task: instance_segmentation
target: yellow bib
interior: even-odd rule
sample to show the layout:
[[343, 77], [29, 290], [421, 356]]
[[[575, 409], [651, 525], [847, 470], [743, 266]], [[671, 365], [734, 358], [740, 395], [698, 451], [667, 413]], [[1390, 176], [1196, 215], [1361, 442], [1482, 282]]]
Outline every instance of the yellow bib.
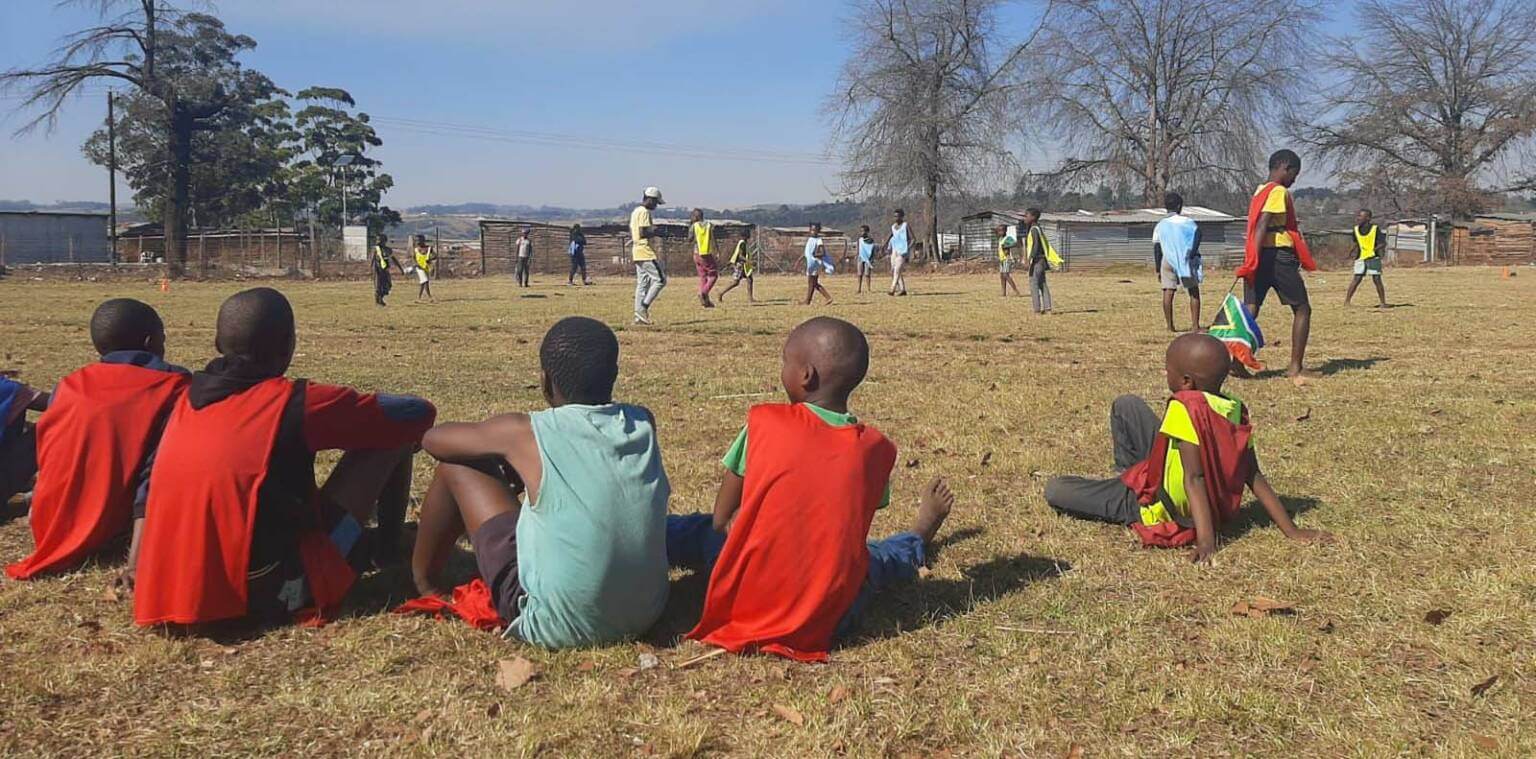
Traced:
[[698, 222], [693, 225], [694, 235], [699, 255], [712, 255], [712, 224], [708, 222]]
[[1041, 228], [1037, 224], [1026, 233], [1026, 259], [1033, 260], [1036, 236], [1044, 246], [1046, 262], [1051, 269], [1060, 269], [1064, 261], [1051, 244]]
[[1376, 240], [1379, 229], [1377, 225], [1372, 225], [1368, 234], [1361, 235], [1358, 226], [1352, 229], [1360, 249], [1359, 260], [1368, 260], [1376, 257]]
[[417, 268], [430, 271], [430, 266], [431, 248], [419, 249], [414, 252], [414, 257]]

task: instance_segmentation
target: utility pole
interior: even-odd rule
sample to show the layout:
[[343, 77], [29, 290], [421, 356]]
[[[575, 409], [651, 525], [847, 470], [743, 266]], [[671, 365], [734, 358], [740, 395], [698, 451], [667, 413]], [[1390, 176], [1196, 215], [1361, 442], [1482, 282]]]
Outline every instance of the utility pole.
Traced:
[[116, 197], [116, 167], [114, 92], [107, 92], [107, 122], [109, 141], [109, 232], [111, 247], [111, 262], [114, 266], [119, 262]]

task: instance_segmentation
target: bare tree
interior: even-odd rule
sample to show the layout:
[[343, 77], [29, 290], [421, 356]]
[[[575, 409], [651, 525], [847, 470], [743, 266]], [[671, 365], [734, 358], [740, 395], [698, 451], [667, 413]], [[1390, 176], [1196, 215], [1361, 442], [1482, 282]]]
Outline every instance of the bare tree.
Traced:
[[1396, 186], [1421, 188], [1398, 200], [1400, 205], [1467, 216], [1487, 206], [1489, 193], [1536, 189], [1528, 167], [1506, 165], [1507, 159], [1517, 161], [1536, 129], [1536, 3], [1531, 0], [1364, 0], [1357, 8], [1356, 33], [1346, 33], [1334, 40], [1327, 60], [1338, 83], [1320, 92], [1313, 120], [1297, 126], [1298, 135], [1336, 163], [1344, 177], [1368, 189], [1381, 191], [1381, 176], [1394, 176]]
[[[52, 129], [67, 99], [86, 83], [103, 80], [131, 85], [161, 106], [168, 168], [163, 220], [168, 258], [180, 272], [186, 264], [186, 228], [193, 134], [208, 127], [233, 99], [223, 84], [240, 71], [232, 61], [234, 53], [255, 45], [249, 38], [224, 34], [222, 24], [208, 15], [184, 14], [161, 0], [67, 0], [63, 3], [94, 8], [103, 22], [65, 38], [50, 62], [36, 68], [19, 68], [0, 73], [0, 87], [25, 87], [28, 93], [22, 108], [39, 110], [40, 114], [22, 126], [22, 132], [42, 126]], [[162, 38], [169, 27], [186, 34], [209, 33], [220, 35], [214, 42], [226, 54], [211, 60], [185, 60], [167, 70], [163, 60]]]
[[924, 214], [930, 225], [926, 239], [930, 254], [938, 254], [939, 198], [941, 189], [964, 189], [1013, 164], [1004, 144], [1010, 130], [1008, 98], [1020, 86], [1020, 62], [1040, 29], [1005, 45], [997, 23], [1004, 0], [854, 0], [852, 18], [857, 30], [855, 43], [826, 109], [834, 129], [833, 142], [845, 156], [844, 191], [854, 196], [921, 194], [925, 201]]
[[1242, 186], [1252, 179], [1265, 151], [1268, 123], [1277, 123], [1305, 77], [1306, 43], [1318, 18], [1318, 0], [1293, 0], [1280, 12], [1268, 0], [1067, 0], [1052, 22], [1042, 48], [1048, 83], [1039, 95], [1042, 116], [1031, 125], [1058, 139], [1066, 155], [1053, 175], [1085, 182], [1123, 183], [1140, 190], [1149, 205], [1161, 205], [1163, 193], [1174, 186]]

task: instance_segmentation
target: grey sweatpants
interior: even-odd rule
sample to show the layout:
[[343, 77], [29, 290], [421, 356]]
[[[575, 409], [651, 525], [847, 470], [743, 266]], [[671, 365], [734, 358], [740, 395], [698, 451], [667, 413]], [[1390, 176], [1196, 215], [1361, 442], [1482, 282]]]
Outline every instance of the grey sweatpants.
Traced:
[[635, 313], [643, 313], [656, 299], [666, 284], [666, 277], [660, 261], [637, 261], [635, 264], [636, 270]]
[[1029, 279], [1033, 310], [1037, 313], [1052, 310], [1052, 301], [1046, 277], [1049, 267], [1046, 261], [1042, 259], [1032, 262], [1029, 273]]
[[[1045, 487], [1045, 499], [1051, 507], [1070, 516], [1119, 524], [1131, 524], [1140, 521], [1140, 508], [1136, 494], [1118, 478], [1097, 479], [1067, 476], [1050, 479]], [[1146, 459], [1151, 453], [1153, 441], [1162, 423], [1143, 398], [1125, 394], [1113, 402], [1110, 417], [1110, 428], [1116, 472], [1122, 472]]]

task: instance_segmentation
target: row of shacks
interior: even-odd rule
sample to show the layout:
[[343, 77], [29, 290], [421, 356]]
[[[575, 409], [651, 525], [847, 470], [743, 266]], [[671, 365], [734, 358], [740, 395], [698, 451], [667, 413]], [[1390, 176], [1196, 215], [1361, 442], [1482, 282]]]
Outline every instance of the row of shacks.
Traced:
[[[535, 273], [562, 275], [569, 274], [569, 248], [573, 224], [537, 222], [508, 219], [480, 219], [481, 244], [477, 260], [460, 258], [449, 265], [456, 274], [493, 274], [515, 270], [517, 241], [526, 229], [534, 252], [530, 266]], [[741, 240], [747, 239], [761, 272], [769, 273], [803, 271], [803, 256], [810, 230], [805, 227], [767, 227], [731, 220], [713, 222], [712, 244], [718, 259], [724, 264]], [[621, 273], [629, 270], [633, 243], [627, 223], [601, 222], [582, 225], [589, 272]], [[674, 273], [693, 269], [693, 246], [689, 241], [689, 224], [683, 221], [656, 220], [659, 237], [658, 253], [668, 270]], [[836, 261], [849, 262], [856, 253], [856, 244], [842, 230], [823, 228], [823, 245]]]
[[[1491, 213], [1446, 225], [1407, 220], [1385, 224], [1389, 263], [1408, 265], [1433, 262], [1470, 265], [1536, 264], [1536, 213]], [[39, 264], [97, 264], [113, 262], [113, 241], [105, 214], [80, 212], [0, 211], [0, 267]], [[1091, 269], [1117, 264], [1149, 264], [1152, 259], [1152, 231], [1166, 213], [1162, 208], [1129, 211], [1044, 213], [1040, 223], [1070, 269]], [[193, 230], [188, 239], [188, 258], [194, 271], [214, 272], [316, 271], [314, 247], [303, 229], [233, 230]], [[571, 225], [508, 219], [481, 219], [479, 241], [459, 241], [441, 250], [445, 274], [465, 276], [511, 272], [515, 267], [516, 238], [527, 228], [535, 246], [534, 271], [550, 274], [566, 274]], [[800, 271], [808, 229], [765, 227], [729, 220], [715, 222], [715, 246], [724, 261], [749, 229], [760, 270], [768, 273]], [[1208, 267], [1231, 268], [1242, 258], [1245, 220], [1205, 208], [1187, 207], [1184, 212], [1202, 226], [1203, 255]], [[632, 243], [626, 223], [600, 222], [584, 226], [589, 269], [600, 274], [628, 272]], [[1023, 210], [989, 210], [962, 218], [955, 252], [959, 257], [984, 260], [995, 256], [995, 226], [1017, 230]], [[122, 227], [116, 240], [119, 263], [163, 261], [164, 235], [154, 224]], [[693, 259], [685, 221], [659, 220], [661, 254], [671, 272], [685, 271]], [[1335, 263], [1352, 249], [1353, 239], [1347, 231], [1309, 233], [1314, 248], [1335, 251], [1324, 260]], [[855, 255], [856, 242], [840, 230], [824, 229], [822, 238], [834, 258], [847, 265]]]

